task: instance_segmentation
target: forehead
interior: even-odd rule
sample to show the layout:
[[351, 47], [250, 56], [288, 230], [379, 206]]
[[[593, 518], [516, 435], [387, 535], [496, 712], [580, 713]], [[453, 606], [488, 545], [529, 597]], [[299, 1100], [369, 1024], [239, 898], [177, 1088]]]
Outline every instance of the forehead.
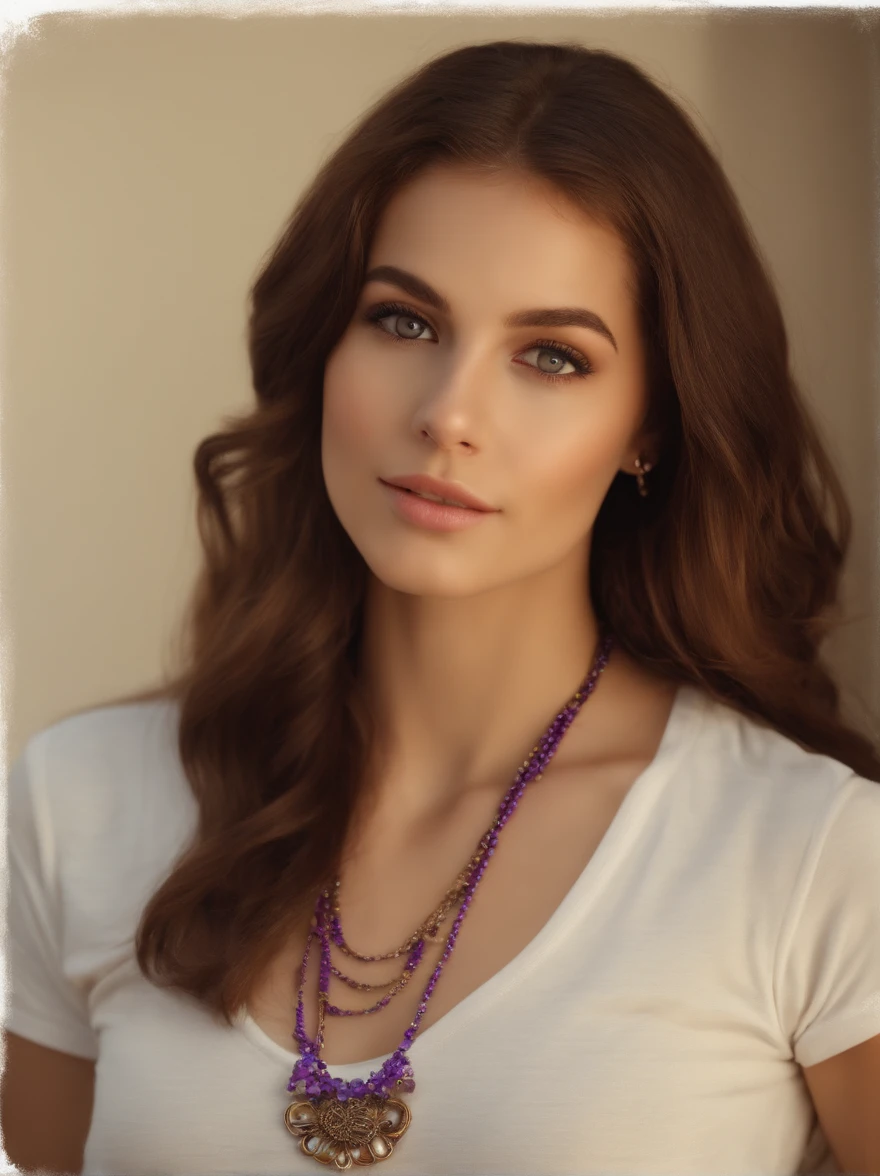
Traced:
[[490, 172], [447, 165], [428, 169], [397, 191], [385, 207], [371, 245], [368, 267], [391, 263], [418, 273], [454, 302], [476, 293], [507, 305], [556, 304], [602, 298], [607, 310], [615, 303], [619, 313], [632, 302], [633, 268], [624, 242], [616, 232], [541, 178], [515, 170]]

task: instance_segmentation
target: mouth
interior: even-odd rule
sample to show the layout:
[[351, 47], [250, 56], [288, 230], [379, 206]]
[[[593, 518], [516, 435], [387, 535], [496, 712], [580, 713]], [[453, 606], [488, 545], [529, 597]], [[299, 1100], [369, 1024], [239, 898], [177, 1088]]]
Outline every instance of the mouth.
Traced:
[[424, 530], [444, 532], [450, 532], [468, 528], [493, 516], [493, 511], [472, 508], [451, 502], [436, 501], [436, 496], [429, 496], [379, 479], [381, 485], [386, 488], [392, 499], [393, 508], [399, 519]]
[[452, 499], [448, 499], [424, 492], [415, 491], [407, 487], [399, 486], [392, 483], [384, 483], [391, 488], [422, 499], [428, 501], [443, 505], [465, 509], [475, 510], [476, 508], [468, 507], [463, 503]]
[[377, 479], [385, 485], [424, 500], [451, 507], [486, 513], [496, 513], [496, 509], [480, 499], [467, 488], [457, 483], [445, 482], [425, 474], [408, 474], [402, 476], [395, 482], [381, 478]]

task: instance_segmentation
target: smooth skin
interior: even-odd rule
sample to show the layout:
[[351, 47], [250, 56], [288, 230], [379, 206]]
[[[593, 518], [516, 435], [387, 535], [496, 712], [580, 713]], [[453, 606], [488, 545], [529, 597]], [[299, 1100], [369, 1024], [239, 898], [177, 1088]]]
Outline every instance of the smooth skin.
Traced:
[[[542, 730], [568, 690], [580, 684], [595, 654], [597, 625], [588, 590], [587, 572], [594, 519], [618, 470], [634, 476], [640, 452], [656, 463], [653, 441], [639, 431], [647, 405], [645, 359], [631, 286], [631, 268], [621, 240], [532, 177], [433, 167], [394, 195], [375, 234], [359, 305], [325, 367], [322, 457], [326, 487], [335, 512], [370, 569], [365, 614], [364, 675], [380, 716], [380, 735], [407, 782], [386, 771], [388, 808], [414, 816], [448, 804], [478, 780], [509, 772], [510, 748], [521, 743], [523, 730]], [[470, 530], [440, 534], [400, 521], [380, 480], [418, 471], [457, 483], [499, 510]], [[508, 326], [509, 315], [545, 308], [578, 308], [592, 313], [614, 337], [586, 326]], [[610, 682], [622, 669], [639, 669], [616, 651], [599, 690], [576, 722], [597, 727], [600, 707], [622, 722]], [[370, 278], [378, 267], [394, 266], [427, 285], [446, 302], [446, 310], [388, 278]], [[536, 345], [543, 340], [572, 349], [593, 369], [583, 377], [559, 351]], [[377, 322], [368, 320], [387, 301], [406, 308]]]
[[[542, 730], [565, 692], [579, 685], [593, 657], [598, 631], [587, 588], [592, 527], [602, 501], [619, 470], [633, 476], [639, 453], [655, 464], [663, 458], [641, 429], [647, 398], [643, 349], [633, 300], [631, 264], [618, 237], [531, 176], [440, 167], [421, 174], [389, 202], [372, 245], [367, 268], [397, 267], [365, 283], [355, 314], [325, 366], [322, 462], [329, 499], [371, 571], [365, 611], [364, 674], [376, 704], [383, 758], [371, 806], [374, 820], [398, 846], [447, 828], [456, 860], [470, 849], [463, 817], [506, 786], [511, 747], [521, 744], [523, 730]], [[94, 1065], [9, 1036], [1, 1121], [8, 1155], [24, 1171], [79, 1172], [91, 1113]], [[880, 1036], [803, 1072], [823, 1127], [842, 1171], [880, 1173]], [[578, 761], [601, 760], [631, 746], [642, 715], [660, 713], [661, 692], [635, 663], [616, 650], [596, 691], [572, 725], [556, 761], [557, 780]], [[500, 509], [471, 530], [446, 534], [421, 530], [397, 517], [379, 480], [416, 471], [455, 481]], [[510, 316], [536, 308], [582, 308], [594, 316], [593, 325], [514, 325]], [[414, 919], [424, 914], [438, 885], [423, 863], [409, 874]], [[591, 368], [582, 378], [554, 346], [571, 347]], [[405, 309], [368, 321], [381, 302], [399, 302]], [[365, 921], [375, 916], [351, 904], [346, 922]], [[352, 1057], [359, 1045], [339, 1040], [338, 1052]], [[634, 722], [635, 698], [649, 699], [638, 716]], [[360, 1056], [376, 1056], [371, 1042]]]
[[850, 1049], [803, 1070], [807, 1086], [825, 1135], [839, 1168], [845, 1173], [880, 1174], [880, 1034]]
[[92, 1114], [95, 1062], [39, 1045], [8, 1031], [4, 1037], [6, 1057], [0, 1088], [0, 1125], [4, 1150], [9, 1161], [22, 1172], [80, 1173]]

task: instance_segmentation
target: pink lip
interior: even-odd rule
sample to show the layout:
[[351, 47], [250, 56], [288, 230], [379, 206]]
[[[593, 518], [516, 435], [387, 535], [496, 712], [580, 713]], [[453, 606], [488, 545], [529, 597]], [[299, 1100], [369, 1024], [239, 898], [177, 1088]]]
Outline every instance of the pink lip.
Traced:
[[380, 479], [381, 484], [387, 489], [392, 498], [394, 508], [399, 517], [408, 522], [429, 530], [448, 532], [460, 530], [476, 525], [490, 516], [494, 511], [447, 505], [420, 498], [417, 494], [406, 489], [385, 482]]
[[419, 493], [426, 493], [451, 500], [463, 507], [478, 511], [491, 512], [497, 510], [472, 494], [464, 487], [457, 483], [447, 482], [422, 474], [412, 474], [386, 480], [380, 479], [384, 484], [399, 487]]

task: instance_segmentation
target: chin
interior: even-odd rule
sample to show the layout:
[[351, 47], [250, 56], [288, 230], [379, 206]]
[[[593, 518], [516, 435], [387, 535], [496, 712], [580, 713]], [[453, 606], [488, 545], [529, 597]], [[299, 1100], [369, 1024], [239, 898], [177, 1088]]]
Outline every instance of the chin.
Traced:
[[412, 543], [410, 551], [401, 550], [405, 545], [398, 542], [383, 545], [383, 550], [378, 550], [378, 545], [358, 543], [354, 534], [350, 534], [373, 578], [389, 590], [420, 597], [465, 598], [499, 586], [504, 580], [499, 581], [497, 562], [492, 566], [487, 552], [426, 551], [424, 545]]
[[364, 558], [373, 577], [387, 589], [404, 594], [422, 597], [463, 598], [474, 595], [490, 585], [475, 580], [473, 574], [426, 566], [430, 561], [421, 560], [418, 568], [406, 567], [404, 561], [384, 560], [373, 561]]

